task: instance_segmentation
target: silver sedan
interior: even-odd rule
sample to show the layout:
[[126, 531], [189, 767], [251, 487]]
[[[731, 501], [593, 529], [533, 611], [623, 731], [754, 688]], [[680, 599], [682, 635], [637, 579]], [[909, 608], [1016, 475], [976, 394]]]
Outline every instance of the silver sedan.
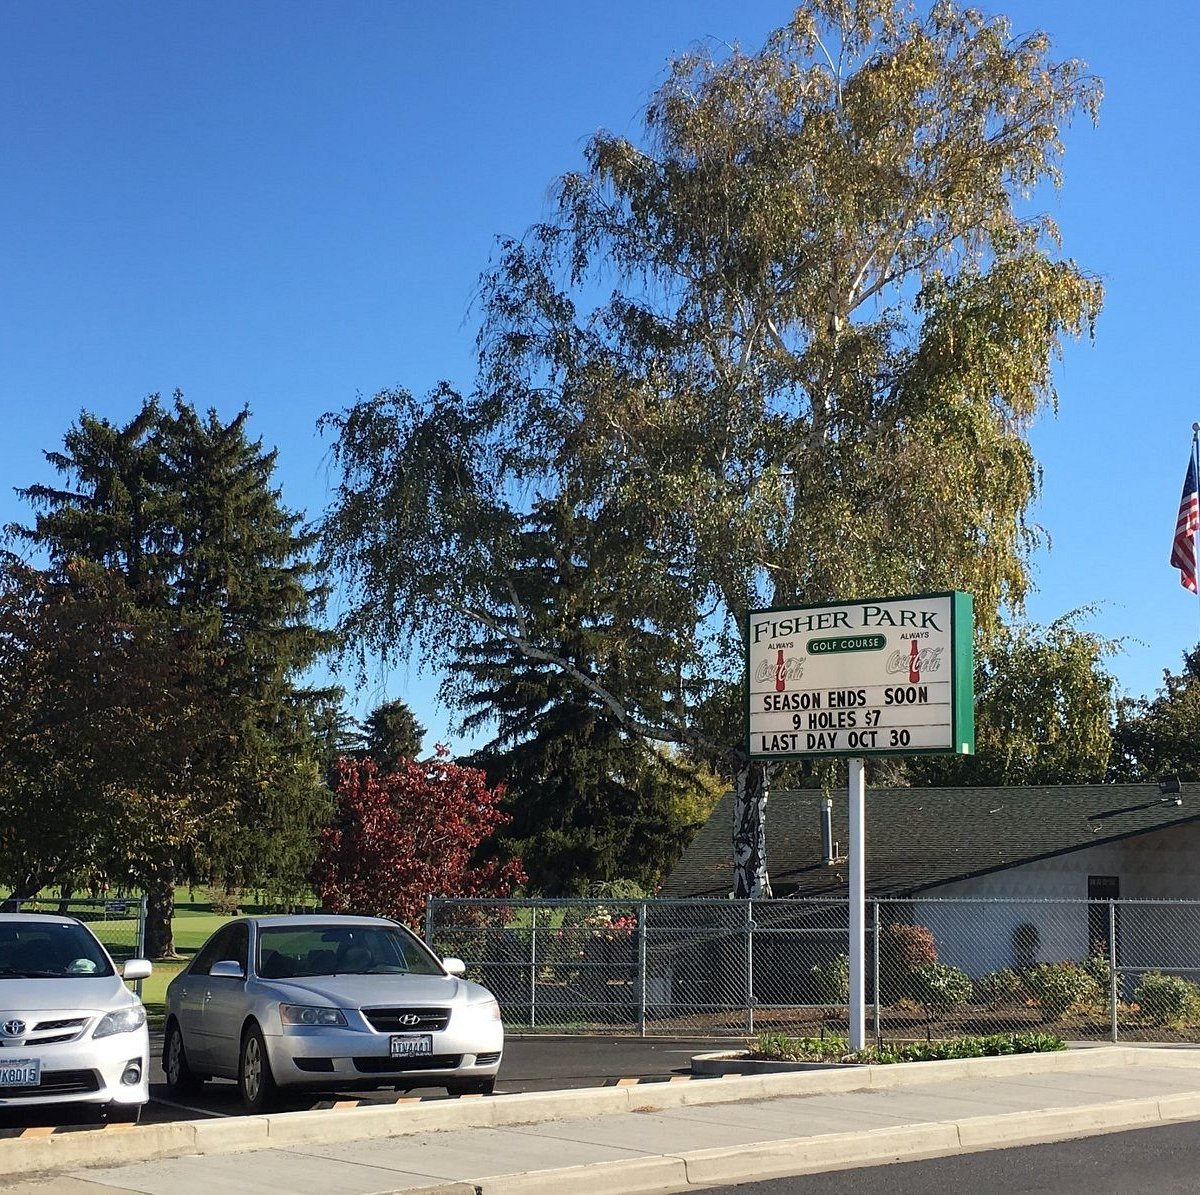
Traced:
[[452, 1094], [491, 1093], [503, 1055], [503, 1028], [499, 1006], [489, 990], [462, 978], [465, 969], [460, 959], [439, 960], [411, 931], [386, 919], [329, 915], [242, 918], [226, 924], [214, 934], [167, 989], [163, 1063], [168, 1086], [179, 1094], [213, 1076], [237, 1079], [246, 1109], [259, 1112], [273, 1104], [281, 1088], [445, 1087]]

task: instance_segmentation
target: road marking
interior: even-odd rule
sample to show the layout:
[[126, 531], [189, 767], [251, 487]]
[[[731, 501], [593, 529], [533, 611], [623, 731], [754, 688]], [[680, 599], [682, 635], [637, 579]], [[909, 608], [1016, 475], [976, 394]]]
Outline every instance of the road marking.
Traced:
[[236, 1114], [209, 1110], [166, 1100], [160, 1097], [152, 1097], [150, 1102], [164, 1106], [215, 1118], [227, 1118]]

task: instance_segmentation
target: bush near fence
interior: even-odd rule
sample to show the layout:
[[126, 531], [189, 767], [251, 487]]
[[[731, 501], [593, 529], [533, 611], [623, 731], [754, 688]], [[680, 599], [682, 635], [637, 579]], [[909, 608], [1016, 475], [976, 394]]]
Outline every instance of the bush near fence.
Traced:
[[[497, 993], [511, 1029], [741, 1036], [767, 1030], [817, 1036], [843, 1031], [846, 1023], [848, 908], [843, 900], [782, 900], [747, 902], [708, 900], [432, 900], [427, 904], [426, 937], [439, 954], [463, 957], [470, 975]], [[868, 901], [866, 979], [868, 1031], [880, 1040], [910, 1040], [1011, 1032], [1057, 1032], [1077, 1040], [1200, 1040], [1200, 902], [909, 899]]]

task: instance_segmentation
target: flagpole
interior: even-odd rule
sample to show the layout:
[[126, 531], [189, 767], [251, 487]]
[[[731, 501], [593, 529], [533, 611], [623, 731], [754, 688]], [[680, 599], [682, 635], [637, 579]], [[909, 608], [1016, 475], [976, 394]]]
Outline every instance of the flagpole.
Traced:
[[[1200, 480], [1200, 422], [1193, 422], [1192, 427], [1193, 432], [1192, 455], [1192, 460], [1196, 470], [1196, 477]], [[1200, 539], [1200, 527], [1198, 527], [1193, 539], [1193, 547]], [[1200, 614], [1200, 584], [1197, 588], [1198, 614]]]

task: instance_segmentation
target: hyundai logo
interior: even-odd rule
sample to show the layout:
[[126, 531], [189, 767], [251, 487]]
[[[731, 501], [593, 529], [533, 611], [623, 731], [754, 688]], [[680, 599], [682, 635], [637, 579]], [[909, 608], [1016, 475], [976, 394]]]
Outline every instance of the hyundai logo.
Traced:
[[400, 1025], [411, 1026], [418, 1025], [421, 1019], [420, 1016], [413, 1014], [404, 1014], [397, 1019]]
[[17, 1019], [12, 1019], [4, 1022], [0, 1029], [5, 1037], [21, 1037], [26, 1033], [27, 1025], [23, 1020]]

